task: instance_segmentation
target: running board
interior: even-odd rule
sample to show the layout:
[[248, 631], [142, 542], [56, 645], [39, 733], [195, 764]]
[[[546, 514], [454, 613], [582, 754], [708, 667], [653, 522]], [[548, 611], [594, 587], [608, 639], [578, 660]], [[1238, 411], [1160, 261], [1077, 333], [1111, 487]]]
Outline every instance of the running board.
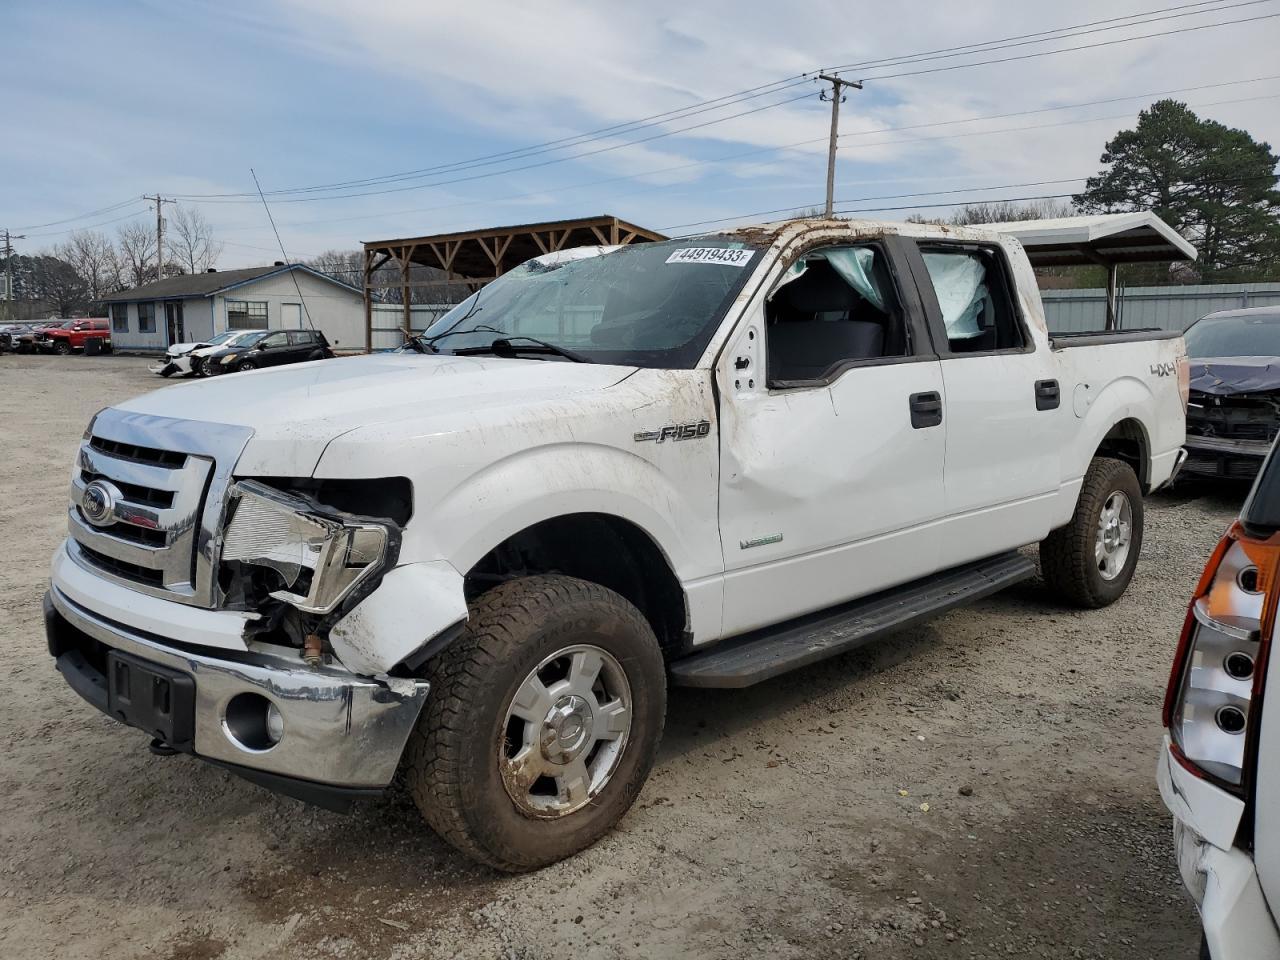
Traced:
[[741, 688], [769, 679], [785, 672], [851, 651], [867, 643], [993, 593], [1035, 575], [1034, 562], [1014, 551], [961, 566], [843, 605], [733, 638], [674, 662], [669, 669], [674, 685], [710, 688]]

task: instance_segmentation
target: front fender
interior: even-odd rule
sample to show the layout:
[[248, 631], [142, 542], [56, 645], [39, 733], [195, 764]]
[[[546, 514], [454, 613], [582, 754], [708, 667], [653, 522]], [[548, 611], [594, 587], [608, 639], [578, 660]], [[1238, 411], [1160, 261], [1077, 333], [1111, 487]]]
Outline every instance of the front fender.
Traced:
[[389, 571], [375, 590], [332, 627], [329, 640], [335, 654], [347, 669], [359, 675], [372, 676], [386, 672], [434, 638], [443, 634], [467, 619], [463, 576], [446, 561], [402, 564]]
[[628, 520], [650, 535], [682, 581], [699, 575], [698, 545], [693, 531], [676, 525], [694, 509], [685, 495], [655, 464], [639, 455], [602, 444], [584, 443], [556, 443], [518, 452], [488, 465], [455, 486], [438, 501], [432, 514], [433, 538], [458, 569], [465, 571], [506, 538], [541, 521], [576, 513], [602, 513]]

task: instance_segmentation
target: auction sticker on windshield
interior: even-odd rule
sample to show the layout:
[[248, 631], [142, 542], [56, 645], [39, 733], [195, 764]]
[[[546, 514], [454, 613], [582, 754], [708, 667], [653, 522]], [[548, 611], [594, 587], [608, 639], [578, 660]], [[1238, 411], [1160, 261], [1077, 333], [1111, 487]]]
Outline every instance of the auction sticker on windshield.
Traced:
[[712, 263], [740, 267], [746, 266], [755, 251], [740, 248], [706, 247], [691, 247], [675, 251], [667, 258], [666, 263]]

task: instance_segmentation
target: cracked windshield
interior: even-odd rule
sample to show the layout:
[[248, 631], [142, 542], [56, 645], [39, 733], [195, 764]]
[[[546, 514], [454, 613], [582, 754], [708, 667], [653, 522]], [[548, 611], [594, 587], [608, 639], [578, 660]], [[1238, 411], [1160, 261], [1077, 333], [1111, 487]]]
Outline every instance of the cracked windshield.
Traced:
[[466, 355], [483, 353], [534, 358], [551, 358], [659, 368], [690, 368], [696, 364], [729, 304], [744, 284], [760, 254], [757, 248], [726, 237], [703, 238], [631, 245], [606, 252], [607, 248], [587, 248], [541, 257], [512, 270], [447, 312], [417, 340], [425, 351]]

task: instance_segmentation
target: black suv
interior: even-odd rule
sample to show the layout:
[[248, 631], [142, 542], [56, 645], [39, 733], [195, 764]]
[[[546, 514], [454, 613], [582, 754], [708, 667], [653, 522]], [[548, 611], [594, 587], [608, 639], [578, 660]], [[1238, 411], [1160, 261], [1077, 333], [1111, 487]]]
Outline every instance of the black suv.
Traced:
[[244, 341], [206, 356], [203, 362], [204, 371], [213, 375], [235, 371], [247, 371], [277, 365], [332, 358], [334, 355], [323, 333], [312, 330], [272, 330], [262, 332]]

